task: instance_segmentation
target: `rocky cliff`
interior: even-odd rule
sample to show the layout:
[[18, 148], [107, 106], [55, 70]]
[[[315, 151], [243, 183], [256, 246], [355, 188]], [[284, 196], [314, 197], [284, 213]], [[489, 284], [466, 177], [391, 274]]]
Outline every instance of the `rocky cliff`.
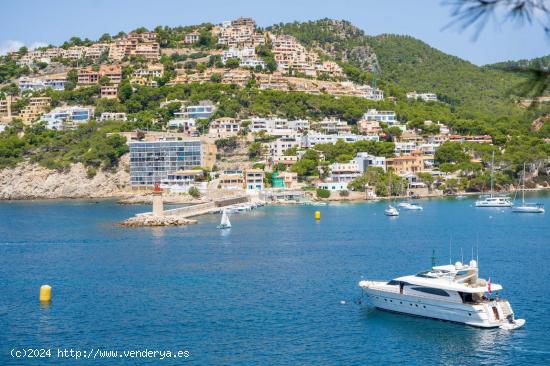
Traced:
[[123, 156], [116, 171], [108, 172], [98, 169], [97, 174], [90, 179], [87, 175], [87, 169], [80, 163], [73, 165], [70, 170], [62, 172], [45, 168], [36, 164], [28, 163], [22, 163], [13, 168], [7, 168], [0, 171], [0, 200], [37, 199], [80, 198], [98, 198], [119, 196], [129, 192], [128, 156]]

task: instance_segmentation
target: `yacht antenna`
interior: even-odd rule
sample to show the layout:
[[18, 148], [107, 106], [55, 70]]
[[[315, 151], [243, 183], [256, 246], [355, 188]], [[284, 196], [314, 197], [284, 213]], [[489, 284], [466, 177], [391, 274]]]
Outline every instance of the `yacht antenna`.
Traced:
[[451, 234], [449, 241], [449, 263], [451, 266], [452, 262], [451, 256], [452, 250], [452, 236]]
[[477, 266], [479, 269], [479, 235], [480, 234], [476, 233], [476, 258]]
[[464, 263], [463, 256], [463, 251], [462, 246], [460, 250], [461, 250], [461, 262]]
[[432, 263], [432, 268], [436, 266], [436, 260], [435, 253], [435, 249], [432, 250], [432, 255], [431, 259]]

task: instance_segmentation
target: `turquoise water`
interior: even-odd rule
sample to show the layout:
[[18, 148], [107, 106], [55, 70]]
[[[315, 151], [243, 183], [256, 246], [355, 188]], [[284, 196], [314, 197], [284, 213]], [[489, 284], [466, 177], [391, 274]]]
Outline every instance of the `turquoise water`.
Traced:
[[[179, 228], [119, 228], [114, 223], [148, 207], [118, 205], [112, 202], [63, 201], [53, 202], [18, 202], [0, 203], [0, 364], [28, 364], [38, 360], [11, 358], [12, 348], [50, 348], [53, 356], [39, 360], [53, 364], [75, 363], [74, 359], [58, 357], [58, 349], [89, 350], [188, 350], [189, 358], [164, 360], [166, 364], [297, 365], [350, 365], [415, 364], [419, 365], [522, 364], [542, 365], [550, 363], [550, 211], [543, 215], [514, 214], [504, 209], [475, 209], [471, 199], [421, 201], [424, 212], [405, 212], [397, 219], [383, 216], [384, 203], [336, 204], [323, 207], [267, 207], [232, 217], [233, 228], [227, 233], [214, 229], [220, 218], [215, 215], [201, 217], [198, 225]], [[478, 236], [481, 275], [505, 286], [502, 295], [509, 299], [518, 317], [527, 319], [526, 327], [515, 331], [483, 330], [460, 325], [382, 312], [354, 302], [361, 295], [356, 283], [363, 277], [390, 278], [429, 268], [433, 248], [440, 263], [448, 263], [449, 239], [452, 237], [453, 261], [460, 260], [460, 247], [467, 261]], [[54, 288], [51, 306], [38, 305], [38, 288], [46, 282]], [[124, 360], [129, 363], [157, 364], [158, 358]], [[83, 363], [118, 364], [122, 361], [98, 358]], [[312, 218], [315, 210], [320, 210], [323, 218], [318, 223]], [[549, 196], [539, 197], [550, 210]]]

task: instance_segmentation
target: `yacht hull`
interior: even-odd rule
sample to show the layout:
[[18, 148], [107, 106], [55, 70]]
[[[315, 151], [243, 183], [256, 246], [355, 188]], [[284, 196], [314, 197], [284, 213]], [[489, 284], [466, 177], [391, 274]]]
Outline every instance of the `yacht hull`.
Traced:
[[464, 324], [471, 326], [483, 328], [496, 328], [506, 323], [506, 316], [512, 311], [506, 301], [507, 306], [502, 304], [504, 301], [495, 302], [494, 304], [469, 304], [438, 301], [430, 299], [366, 288], [364, 291], [370, 303], [377, 308], [382, 310], [409, 315]]
[[544, 208], [534, 207], [533, 207], [518, 206], [513, 208], [513, 212], [520, 213], [545, 213]]

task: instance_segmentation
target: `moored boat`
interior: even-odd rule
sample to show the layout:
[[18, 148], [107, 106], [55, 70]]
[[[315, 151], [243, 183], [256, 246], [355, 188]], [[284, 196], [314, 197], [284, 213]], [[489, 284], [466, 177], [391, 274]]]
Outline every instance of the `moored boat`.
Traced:
[[515, 315], [508, 301], [493, 293], [502, 290], [502, 286], [498, 284], [492, 284], [490, 278], [488, 281], [478, 278], [478, 266], [474, 259], [467, 265], [458, 262], [454, 265], [433, 266], [431, 270], [422, 272], [415, 275], [402, 276], [389, 281], [373, 281], [365, 280], [358, 282], [371, 304], [377, 308], [389, 311], [460, 323], [483, 328], [492, 328], [515, 329], [524, 325], [525, 319], [515, 319]]
[[524, 164], [522, 178], [522, 201], [521, 205], [515, 206], [514, 204], [513, 211], [513, 212], [520, 213], [543, 213], [545, 212], [544, 205], [540, 203], [526, 203], [525, 200], [525, 162]]

